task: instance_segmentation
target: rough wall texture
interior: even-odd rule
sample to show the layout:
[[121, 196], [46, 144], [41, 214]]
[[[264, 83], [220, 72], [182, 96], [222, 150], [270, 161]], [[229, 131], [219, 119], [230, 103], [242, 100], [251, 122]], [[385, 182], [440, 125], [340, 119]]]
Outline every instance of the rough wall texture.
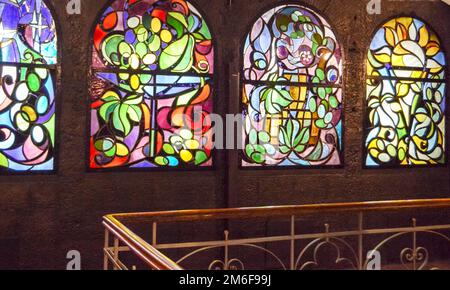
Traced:
[[[58, 19], [62, 58], [60, 90], [59, 133], [59, 169], [57, 174], [46, 176], [0, 176], [0, 268], [45, 269], [63, 269], [66, 263], [65, 256], [69, 250], [78, 249], [83, 255], [83, 269], [100, 269], [102, 261], [101, 252], [103, 233], [100, 219], [106, 213], [196, 208], [211, 208], [229, 206], [250, 206], [328, 202], [444, 197], [449, 197], [449, 168], [388, 170], [366, 170], [362, 168], [363, 112], [365, 91], [364, 58], [374, 30], [388, 18], [397, 15], [416, 15], [426, 20], [442, 38], [446, 49], [450, 49], [450, 29], [448, 25], [450, 7], [440, 1], [382, 1], [382, 15], [368, 15], [366, 11], [367, 0], [320, 0], [302, 2], [314, 7], [329, 19], [345, 50], [345, 168], [336, 170], [246, 171], [238, 170], [238, 152], [217, 152], [217, 169], [207, 172], [91, 173], [86, 170], [87, 122], [87, 80], [89, 61], [88, 55], [92, 25], [107, 0], [82, 0], [82, 15], [66, 15], [66, 0], [51, 0]], [[207, 12], [206, 17], [215, 36], [218, 50], [216, 107], [219, 113], [239, 111], [239, 100], [232, 74], [239, 71], [240, 43], [255, 17], [277, 2], [273, 0], [194, 0], [198, 7]]]

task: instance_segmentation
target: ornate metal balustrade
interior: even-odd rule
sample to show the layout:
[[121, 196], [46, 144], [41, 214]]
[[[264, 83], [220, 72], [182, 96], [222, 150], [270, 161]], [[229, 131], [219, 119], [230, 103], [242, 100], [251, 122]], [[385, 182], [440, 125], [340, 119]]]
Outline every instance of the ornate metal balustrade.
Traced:
[[[108, 215], [104, 217], [105, 234], [104, 255], [104, 269], [131, 269], [176, 270], [189, 269], [190, 261], [213, 260], [204, 264], [206, 269], [219, 270], [247, 269], [244, 257], [253, 261], [258, 261], [258, 253], [265, 255], [259, 268], [294, 270], [317, 269], [347, 269], [362, 270], [375, 268], [420, 270], [450, 268], [450, 199], [435, 199], [433, 200], [418, 200], [330, 204], [272, 207], [163, 212]], [[223, 239], [214, 239], [202, 241], [178, 241], [174, 243], [158, 243], [160, 237], [169, 238], [159, 231], [162, 225], [192, 224], [212, 221], [223, 221], [224, 232]], [[239, 224], [251, 224], [256, 219], [268, 219], [286, 223], [289, 228], [284, 235], [270, 235], [258, 237], [231, 238], [234, 230], [242, 235]], [[319, 232], [304, 232], [308, 227], [306, 218], [314, 217], [313, 222], [321, 221], [326, 215], [340, 215], [339, 224], [323, 223], [323, 230]], [[375, 222], [376, 227], [366, 226], [366, 221], [375, 217], [381, 217], [390, 224], [404, 224], [400, 226], [380, 227], [380, 221]], [[135, 225], [142, 226], [151, 233], [149, 241], [131, 230]], [[416, 217], [425, 213], [429, 214], [425, 221], [433, 221], [424, 225]], [[345, 230], [332, 231], [337, 226]], [[409, 225], [404, 225], [406, 215]], [[439, 218], [445, 222], [434, 222]], [[213, 229], [211, 235], [215, 234]]]

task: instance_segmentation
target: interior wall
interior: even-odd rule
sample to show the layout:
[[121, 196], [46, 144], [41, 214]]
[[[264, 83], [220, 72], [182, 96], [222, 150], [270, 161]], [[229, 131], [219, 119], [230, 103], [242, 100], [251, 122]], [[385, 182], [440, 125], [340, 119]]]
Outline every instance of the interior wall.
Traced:
[[[206, 208], [350, 201], [444, 197], [449, 197], [449, 167], [420, 169], [367, 170], [362, 168], [363, 110], [365, 93], [364, 58], [374, 30], [386, 19], [399, 14], [416, 15], [426, 20], [442, 38], [446, 49], [450, 47], [450, 31], [448, 25], [450, 6], [434, 1], [382, 1], [382, 15], [367, 15], [365, 0], [321, 0], [300, 2], [313, 6], [329, 19], [345, 51], [344, 85], [345, 103], [345, 165], [343, 169], [321, 170], [277, 170], [263, 171], [241, 170], [238, 166], [238, 155], [237, 151], [217, 152], [216, 168], [210, 171], [192, 172], [143, 172], [93, 173], [86, 170], [88, 94], [89, 51], [91, 26], [107, 0], [82, 0], [82, 15], [66, 15], [66, 1], [52, 0], [58, 22], [62, 57], [59, 103], [59, 150], [58, 173], [51, 175], [0, 175], [0, 268], [43, 269], [64, 269], [67, 262], [65, 255], [70, 250], [79, 250], [82, 255], [83, 269], [99, 269], [102, 264], [103, 229], [101, 223], [102, 216], [108, 213]], [[216, 112], [239, 112], [239, 98], [232, 74], [239, 72], [240, 43], [250, 26], [253, 19], [278, 2], [273, 0], [192, 0], [203, 11], [215, 36], [218, 56], [216, 67], [217, 73]]]

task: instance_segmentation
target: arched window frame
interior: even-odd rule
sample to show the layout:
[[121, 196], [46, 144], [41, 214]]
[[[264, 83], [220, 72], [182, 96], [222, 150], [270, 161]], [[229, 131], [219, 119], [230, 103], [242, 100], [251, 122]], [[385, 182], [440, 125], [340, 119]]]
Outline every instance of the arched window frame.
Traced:
[[[0, 175], [50, 175], [58, 172], [59, 166], [60, 128], [60, 115], [62, 104], [61, 86], [62, 56], [60, 26], [59, 20], [55, 9], [50, 1], [44, 0], [39, 0], [49, 12], [52, 21], [53, 21], [56, 40], [54, 42], [56, 46], [56, 55], [54, 63], [48, 64], [44, 64], [3, 61], [0, 60], [0, 67], [14, 67], [18, 69], [46, 69], [48, 73], [48, 77], [51, 77], [54, 103], [51, 109], [53, 111], [54, 124], [52, 125], [54, 133], [50, 152], [51, 159], [51, 168], [46, 168], [40, 169], [32, 168], [17, 170], [0, 166]], [[37, 166], [41, 166], [50, 161], [48, 160]], [[31, 137], [31, 133], [27, 135]], [[0, 150], [0, 154], [2, 154], [2, 150]], [[34, 165], [30, 167], [37, 167]]]
[[[449, 149], [448, 140], [448, 112], [449, 100], [447, 95], [448, 91], [449, 70], [448, 65], [448, 53], [443, 41], [439, 34], [429, 22], [413, 13], [414, 14], [401, 14], [395, 15], [383, 20], [379, 25], [377, 25], [372, 34], [369, 45], [366, 51], [364, 63], [365, 77], [365, 86], [363, 118], [363, 145], [362, 143], [363, 156], [362, 165], [364, 169], [372, 170], [393, 169], [433, 168], [446, 167], [448, 164]], [[434, 33], [440, 44], [440, 50], [444, 55], [445, 64], [444, 65], [444, 75], [443, 79], [436, 81], [437, 80], [418, 78], [404, 78], [403, 80], [408, 80], [425, 83], [429, 83], [436, 82], [444, 85], [443, 103], [446, 109], [443, 111], [444, 125], [445, 132], [443, 137], [444, 143], [444, 148], [443, 152], [445, 161], [442, 163], [431, 165], [433, 164], [410, 164], [406, 165], [396, 164], [370, 165], [367, 162], [369, 155], [368, 142], [369, 130], [372, 126], [369, 119], [368, 100], [368, 81], [371, 80], [377, 81], [390, 80], [401, 80], [403, 78], [389, 77], [379, 77], [369, 76], [368, 69], [368, 54], [370, 50], [377, 33], [384, 28], [385, 25], [394, 20], [405, 17], [422, 22], [428, 29], [428, 31]]]
[[[213, 22], [211, 22], [206, 12], [196, 2], [196, 0], [183, 0], [193, 7], [206, 25], [211, 36], [212, 48], [212, 59], [213, 65], [209, 68], [213, 73], [177, 73], [161, 70], [128, 70], [128, 73], [132, 72], [152, 75], [156, 76], [160, 74], [165, 76], [170, 75], [174, 76], [176, 75], [190, 77], [209, 77], [208, 83], [211, 85], [211, 91], [209, 99], [211, 98], [212, 108], [210, 113], [214, 113], [217, 107], [218, 77], [217, 65], [218, 61], [218, 52], [217, 43], [218, 39], [215, 35], [214, 30], [212, 26]], [[93, 172], [128, 172], [133, 171], [137, 172], [168, 171], [207, 171], [216, 169], [216, 156], [214, 148], [211, 151], [208, 161], [208, 165], [190, 165], [169, 167], [169, 166], [144, 167], [140, 168], [133, 168], [129, 166], [105, 167], [106, 168], [92, 167], [92, 144], [90, 140], [87, 148], [86, 166], [88, 171]], [[89, 59], [90, 59], [88, 88], [91, 92], [93, 74], [102, 70], [93, 66], [93, 57], [95, 50], [93, 43], [95, 35], [95, 30], [105, 12], [116, 0], [109, 0], [99, 12], [94, 23], [90, 34], [89, 53]], [[92, 119], [88, 115], [88, 139], [91, 140], [92, 134], [91, 135]], [[88, 110], [90, 116], [92, 112], [91, 103], [91, 93], [89, 93], [89, 103]], [[149, 161], [149, 156], [144, 160]], [[126, 72], [119, 70], [119, 72]]]
[[244, 72], [245, 64], [245, 44], [249, 35], [251, 34], [253, 28], [257, 21], [271, 11], [284, 6], [293, 6], [308, 10], [317, 17], [324, 21], [324, 24], [328, 25], [333, 35], [340, 52], [340, 67], [337, 68], [340, 74], [339, 80], [336, 85], [326, 85], [323, 87], [331, 87], [338, 90], [341, 97], [340, 109], [343, 111], [340, 118], [341, 127], [340, 138], [337, 145], [339, 164], [328, 165], [324, 164], [318, 165], [287, 165], [283, 166], [279, 164], [273, 165], [265, 165], [248, 163], [244, 152], [248, 144], [246, 140], [245, 131], [245, 118], [244, 120], [243, 137], [242, 141], [243, 149], [239, 151], [239, 168], [243, 170], [291, 170], [300, 169], [304, 170], [313, 169], [339, 169], [345, 167], [345, 156], [344, 152], [345, 146], [345, 94], [344, 90], [345, 74], [345, 52], [338, 32], [335, 28], [334, 23], [323, 13], [311, 4], [305, 4], [304, 2], [280, 1], [279, 3], [268, 6], [261, 10], [252, 20], [246, 28], [245, 33], [241, 41], [241, 47], [239, 51], [240, 66], [239, 85], [239, 107], [240, 113], [244, 113], [245, 107], [243, 100], [245, 85], [249, 83], [261, 84], [284, 85], [292, 84], [307, 87], [308, 94], [313, 87], [321, 87], [321, 85], [315, 86], [308, 82], [304, 83], [259, 81], [254, 82], [250, 80], [246, 80]]

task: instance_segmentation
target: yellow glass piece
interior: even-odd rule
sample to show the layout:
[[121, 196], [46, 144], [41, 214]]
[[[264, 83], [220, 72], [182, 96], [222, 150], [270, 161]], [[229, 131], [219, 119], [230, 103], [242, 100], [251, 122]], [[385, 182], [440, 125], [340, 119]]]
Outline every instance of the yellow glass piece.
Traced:
[[293, 103], [291, 104], [291, 108], [295, 109], [296, 108], [295, 104], [299, 101], [300, 95], [300, 88], [295, 86], [291, 86], [290, 89], [290, 94], [293, 99]]
[[189, 151], [187, 150], [183, 150], [180, 152], [180, 156], [182, 160], [186, 163], [187, 163], [193, 160], [193, 154]]
[[196, 140], [189, 140], [185, 142], [186, 148], [190, 150], [194, 150], [199, 149], [200, 145], [200, 143]]
[[374, 54], [375, 59], [380, 62], [383, 63], [387, 63], [391, 62], [391, 57], [387, 54]]
[[389, 45], [393, 47], [395, 46], [397, 42], [393, 30], [389, 28], [385, 28], [385, 32], [386, 40]]
[[371, 157], [372, 155], [373, 157], [378, 159], [378, 157], [380, 153], [377, 149], [370, 149], [369, 154], [370, 152]]
[[306, 101], [308, 89], [305, 87], [291, 87], [290, 93], [294, 100], [294, 101], [290, 106], [291, 109], [296, 110], [300, 110], [304, 108], [304, 105]]
[[[409, 86], [406, 84], [402, 83], [398, 83], [396, 87], [397, 95], [397, 97], [403, 97], [407, 95], [409, 91]], [[401, 108], [398, 110], [401, 111]], [[396, 112], [398, 112], [397, 110]]]
[[249, 101], [249, 99], [247, 95], [246, 90], [247, 89], [243, 88], [242, 100], [243, 104], [248, 105]]
[[444, 140], [443, 135], [441, 132], [439, 132], [438, 137], [438, 144], [444, 144]]
[[130, 85], [133, 90], [137, 90], [139, 88], [140, 84], [140, 80], [138, 76], [136, 75], [132, 75], [130, 79]]
[[429, 117], [427, 115], [423, 114], [417, 114], [415, 117], [418, 122], [422, 123], [426, 121]]
[[410, 17], [400, 17], [402, 18], [398, 18], [397, 17], [396, 22], [402, 25], [406, 28], [409, 28], [413, 21], [414, 20]]
[[112, 97], [116, 99], [119, 99], [119, 95], [114, 91], [110, 90], [106, 92], [103, 96], [103, 98], [107, 98]]
[[311, 119], [313, 120], [313, 124], [311, 129], [311, 133], [310, 144], [313, 145], [317, 143], [319, 139], [320, 129], [316, 126], [315, 122], [319, 119], [319, 117], [317, 113], [313, 113], [312, 117]]
[[117, 148], [116, 153], [117, 156], [120, 157], [124, 157], [128, 155], [129, 154], [129, 150], [128, 149], [124, 144], [120, 143], [118, 143], [116, 147]]
[[161, 33], [161, 40], [166, 43], [169, 43], [173, 38], [173, 37], [170, 31], [166, 30], [162, 30]]
[[[394, 50], [394, 54], [401, 55], [406, 55], [410, 53], [409, 51], [404, 48], [404, 45], [400, 44], [396, 46], [395, 46]], [[414, 46], [414, 43], [413, 44]]]
[[429, 40], [429, 34], [428, 29], [424, 26], [419, 29], [419, 43], [418, 43], [421, 47], [425, 47], [428, 44]]
[[428, 48], [426, 52], [426, 55], [430, 57], [431, 57], [437, 54], [440, 50], [441, 49], [437, 46], [432, 46]]
[[35, 122], [37, 119], [37, 115], [34, 109], [30, 106], [24, 106], [23, 108], [22, 106], [22, 111], [27, 115], [28, 119], [28, 121], [33, 122]]
[[153, 18], [151, 22], [151, 30], [155, 33], [159, 33], [162, 27], [161, 21], [157, 18]]

